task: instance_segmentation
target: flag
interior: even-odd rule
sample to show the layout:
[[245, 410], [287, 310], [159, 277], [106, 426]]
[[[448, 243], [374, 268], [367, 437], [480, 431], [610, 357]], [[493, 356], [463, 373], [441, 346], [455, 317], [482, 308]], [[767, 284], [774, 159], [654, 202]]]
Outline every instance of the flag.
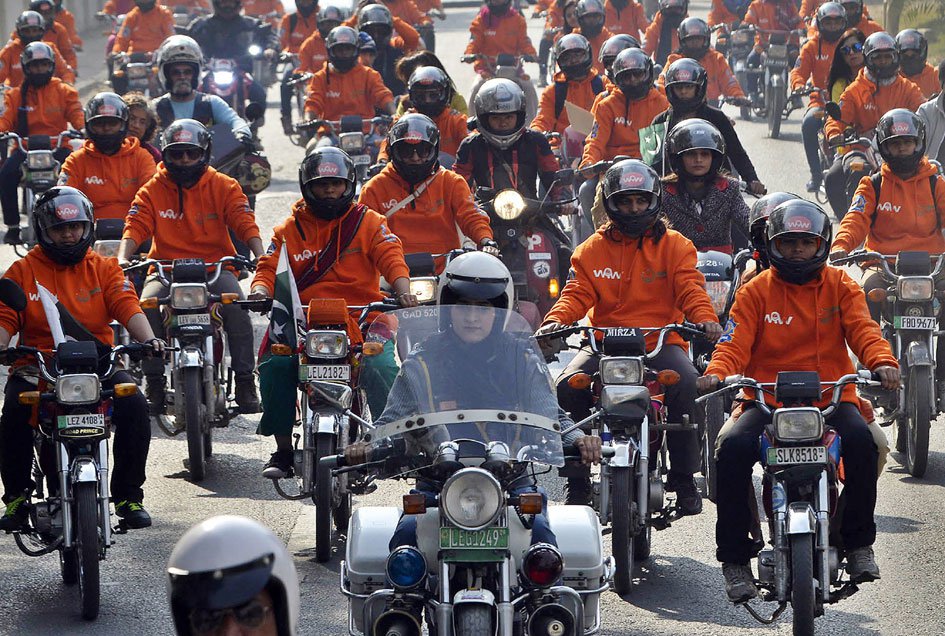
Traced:
[[65, 341], [94, 341], [99, 348], [110, 349], [108, 345], [98, 339], [70, 314], [67, 308], [61, 304], [56, 296], [37, 281], [36, 282], [38, 293], [54, 343], [57, 347]]
[[648, 165], [652, 166], [658, 160], [662, 159], [663, 149], [663, 143], [666, 133], [666, 123], [659, 123], [644, 128], [639, 131], [639, 137], [641, 157], [642, 161]]
[[304, 331], [305, 325], [305, 318], [294, 275], [290, 267], [288, 251], [284, 241], [277, 264], [268, 338], [270, 344], [287, 344], [294, 350], [298, 345], [300, 331]]

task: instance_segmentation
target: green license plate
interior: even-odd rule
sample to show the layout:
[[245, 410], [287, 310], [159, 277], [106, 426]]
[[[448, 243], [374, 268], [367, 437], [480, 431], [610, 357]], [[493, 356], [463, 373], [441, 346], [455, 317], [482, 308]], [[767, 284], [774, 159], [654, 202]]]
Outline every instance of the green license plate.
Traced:
[[816, 447], [779, 447], [767, 449], [767, 461], [768, 465], [827, 464], [827, 449], [823, 446]]
[[440, 532], [440, 549], [467, 550], [504, 550], [509, 548], [509, 529], [505, 527], [490, 527], [479, 530], [467, 530], [450, 527], [441, 527]]

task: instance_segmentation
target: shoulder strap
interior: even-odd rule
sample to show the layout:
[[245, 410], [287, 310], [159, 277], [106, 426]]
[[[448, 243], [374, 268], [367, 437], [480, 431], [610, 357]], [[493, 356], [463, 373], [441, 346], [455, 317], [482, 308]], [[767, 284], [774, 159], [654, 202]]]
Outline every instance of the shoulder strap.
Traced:
[[558, 118], [563, 110], [568, 91], [568, 83], [566, 82], [555, 82], [554, 86], [555, 98], [555, 118]]
[[300, 293], [317, 282], [329, 272], [336, 262], [339, 255], [345, 251], [352, 241], [357, 233], [368, 207], [362, 204], [356, 204], [354, 210], [346, 216], [341, 225], [340, 232], [331, 238], [317, 259], [313, 259], [296, 280], [297, 287]]
[[435, 178], [444, 170], [438, 169], [436, 172], [425, 180], [418, 186], [406, 197], [394, 205], [385, 213], [385, 217], [389, 219], [391, 217], [397, 212], [408, 205], [421, 195]]
[[294, 13], [289, 16], [289, 34], [293, 33], [297, 26], [299, 17], [298, 13]]
[[881, 191], [882, 177], [881, 172], [877, 172], [870, 177], [874, 192], [875, 204], [871, 219], [870, 226], [872, 228], [876, 222], [878, 211], [879, 200]]
[[195, 100], [192, 118], [203, 124], [209, 128], [213, 125], [212, 105], [207, 95], [198, 91], [196, 94], [197, 96]]
[[169, 97], [165, 96], [160, 98], [156, 101], [155, 108], [159, 123], [161, 129], [165, 129], [173, 122], [175, 118], [172, 105], [171, 105]]
[[596, 75], [591, 81], [592, 91], [595, 95], [602, 93], [605, 89], [604, 85], [603, 80], [600, 75]]

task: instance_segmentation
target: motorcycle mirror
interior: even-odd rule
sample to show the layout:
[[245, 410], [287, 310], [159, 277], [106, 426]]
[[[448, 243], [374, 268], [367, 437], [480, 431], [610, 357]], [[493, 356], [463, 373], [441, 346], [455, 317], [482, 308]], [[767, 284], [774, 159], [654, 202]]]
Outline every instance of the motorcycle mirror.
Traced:
[[472, 132], [476, 130], [478, 126], [477, 117], [469, 117], [467, 120], [467, 124], [466, 126], [468, 131]]
[[245, 113], [246, 118], [250, 121], [254, 121], [261, 118], [263, 116], [265, 107], [261, 104], [256, 102], [251, 102], [246, 106]]
[[0, 279], [0, 302], [6, 305], [11, 309], [18, 313], [26, 310], [27, 299], [23, 289], [14, 281], [8, 278]]
[[569, 168], [559, 170], [555, 173], [554, 180], [558, 182], [562, 185], [569, 185], [573, 183], [574, 177], [574, 170]]
[[830, 101], [825, 104], [825, 110], [830, 117], [835, 120], [842, 123], [842, 112], [840, 106], [836, 102]]

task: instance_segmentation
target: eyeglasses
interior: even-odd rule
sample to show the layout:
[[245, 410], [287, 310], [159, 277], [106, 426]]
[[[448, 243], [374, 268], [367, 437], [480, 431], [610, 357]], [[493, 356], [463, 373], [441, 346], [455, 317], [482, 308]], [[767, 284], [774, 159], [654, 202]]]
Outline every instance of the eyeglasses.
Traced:
[[857, 42], [855, 44], [843, 46], [840, 50], [843, 54], [848, 55], [855, 53], [862, 53], [864, 49], [863, 43]]
[[232, 615], [236, 622], [245, 627], [254, 629], [260, 627], [268, 616], [274, 609], [270, 606], [263, 605], [258, 599], [253, 599], [244, 604], [233, 608], [211, 610], [207, 609], [195, 609], [191, 611], [189, 619], [193, 631], [198, 634], [206, 634], [217, 630], [223, 623], [227, 615]]
[[169, 148], [164, 151], [165, 157], [166, 158], [172, 161], [180, 161], [186, 157], [188, 159], [194, 161], [201, 159], [204, 155], [204, 149], [197, 147], [188, 147], [184, 148]]
[[433, 144], [422, 142], [413, 144], [405, 143], [399, 143], [394, 145], [393, 150], [399, 160], [408, 160], [414, 156], [418, 157], [421, 161], [426, 161], [432, 158], [434, 150]]

